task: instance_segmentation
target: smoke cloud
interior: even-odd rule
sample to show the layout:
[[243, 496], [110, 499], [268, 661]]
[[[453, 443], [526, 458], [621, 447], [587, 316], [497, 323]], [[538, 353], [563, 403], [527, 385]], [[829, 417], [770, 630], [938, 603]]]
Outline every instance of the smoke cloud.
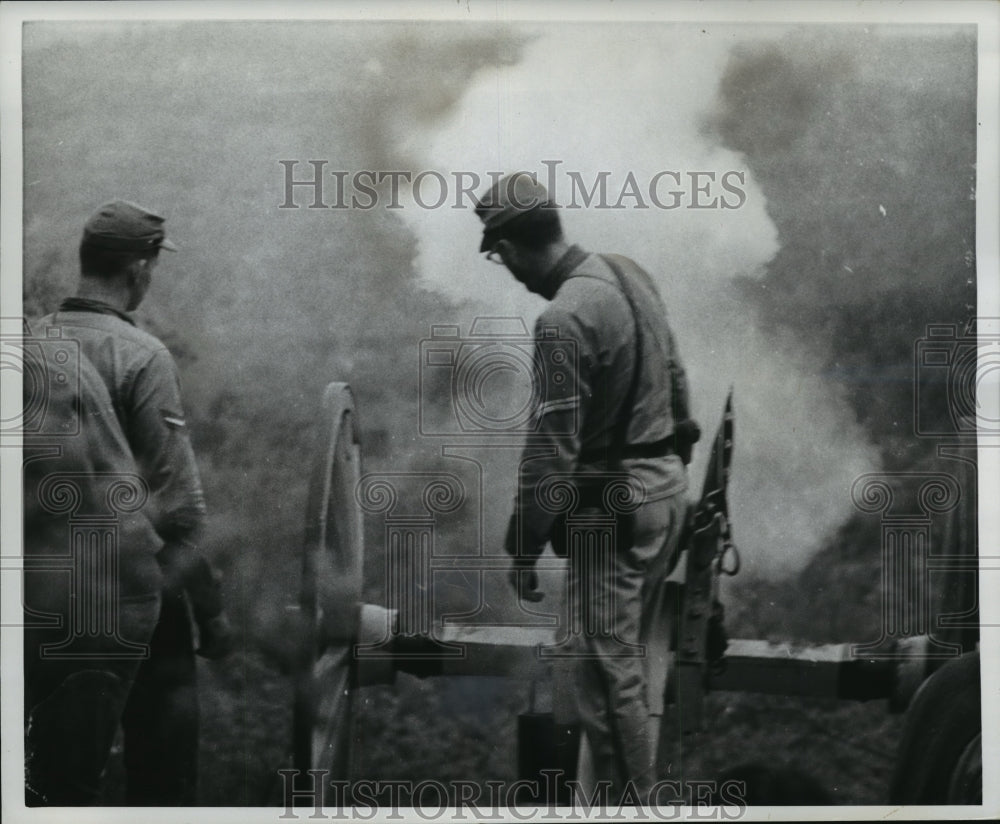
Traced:
[[[301, 189], [298, 209], [284, 209], [284, 161], [327, 160], [329, 170], [473, 172], [556, 169], [563, 200], [573, 171], [589, 185], [604, 172], [614, 201], [630, 173], [643, 184], [660, 172], [738, 172], [745, 201], [734, 209], [567, 209], [562, 213], [568, 236], [591, 250], [628, 254], [650, 271], [660, 286], [690, 377], [695, 412], [706, 434], [690, 471], [695, 496], [727, 392], [734, 387], [737, 429], [730, 501], [735, 533], [748, 573], [777, 579], [805, 568], [851, 519], [850, 485], [864, 471], [911, 466], [929, 450], [913, 433], [913, 347], [928, 323], [963, 323], [975, 310], [975, 31], [959, 28], [624, 25], [526, 26], [365, 23], [36, 23], [24, 27], [24, 312], [34, 318], [50, 311], [76, 286], [76, 250], [83, 222], [104, 201], [121, 196], [160, 211], [181, 251], [162, 258], [138, 321], [167, 342], [178, 361], [211, 517], [205, 549], [223, 569], [235, 625], [247, 628], [245, 653], [211, 671], [204, 716], [223, 743], [204, 746], [207, 801], [259, 803], [283, 758], [290, 727], [288, 685], [275, 676], [275, 659], [295, 646], [283, 618], [299, 592], [304, 508], [321, 390], [331, 380], [347, 380], [356, 391], [368, 473], [454, 473], [466, 492], [460, 506], [436, 521], [438, 553], [498, 552], [513, 497], [517, 450], [484, 448], [448, 455], [419, 429], [421, 344], [435, 323], [457, 325], [465, 335], [479, 316], [520, 316], [529, 326], [543, 305], [477, 252], [481, 228], [471, 208], [419, 208], [404, 186], [402, 209], [310, 209]], [[456, 774], [467, 778], [468, 727], [440, 725], [462, 690], [483, 701], [490, 685], [478, 679], [422, 713], [412, 691], [390, 714], [374, 702], [361, 750], [374, 775], [416, 777], [436, 768], [426, 742], [443, 740]], [[874, 558], [865, 558], [831, 584], [826, 573], [814, 575], [802, 623], [782, 626], [804, 639], [878, 611]], [[519, 618], [501, 572], [479, 592], [476, 574], [458, 571], [437, 577], [437, 612], [486, 608], [492, 618]], [[385, 524], [368, 517], [365, 601], [386, 601]], [[772, 616], [783, 584], [732, 592]], [[431, 385], [429, 420], [440, 425], [451, 413], [446, 379]], [[401, 482], [401, 511], [420, 512], [421, 485]], [[546, 612], [558, 603], [557, 575], [545, 573]], [[505, 686], [510, 718], [522, 696]], [[513, 764], [511, 753], [489, 745], [494, 760]], [[479, 773], [504, 775], [505, 766], [482, 763]], [[832, 608], [814, 616], [822, 592]]]
[[[926, 27], [919, 29], [841, 27], [823, 31], [797, 29], [775, 42], [738, 47], [733, 53], [720, 86], [714, 129], [725, 144], [743, 153], [768, 199], [768, 212], [777, 227], [781, 247], [758, 280], [741, 279], [740, 292], [763, 328], [790, 335], [805, 349], [831, 385], [837, 385], [889, 465], [897, 467], [913, 463], [929, 446], [914, 436], [914, 347], [930, 324], [957, 324], [961, 330], [976, 311], [975, 236], [976, 68], [975, 29], [968, 27]], [[938, 425], [948, 414], [945, 397], [920, 410]]]
[[[205, 548], [227, 572], [230, 602], [248, 610], [250, 623], [268, 633], [297, 597], [305, 497], [320, 397], [327, 381], [347, 380], [355, 391], [366, 445], [366, 471], [407, 471], [434, 462], [439, 446], [418, 441], [416, 420], [420, 343], [434, 322], [452, 321], [458, 304], [417, 281], [413, 266], [416, 241], [397, 213], [386, 209], [316, 210], [307, 208], [279, 209], [285, 193], [282, 159], [300, 159], [299, 178], [308, 159], [327, 159], [332, 170], [405, 168], [407, 129], [442, 117], [457, 100], [467, 77], [483, 65], [501, 65], [516, 58], [523, 39], [488, 27], [464, 27], [456, 38], [434, 26], [342, 24], [31, 24], [25, 28], [25, 313], [33, 318], [52, 310], [76, 286], [76, 250], [83, 222], [98, 205], [117, 196], [133, 200], [165, 214], [169, 234], [182, 248], [177, 255], [163, 255], [138, 320], [168, 343], [180, 365], [185, 400], [212, 517]], [[384, 573], [375, 557], [369, 578], [371, 599], [380, 597]], [[378, 548], [382, 535], [373, 520], [370, 548]]]
[[[732, 385], [737, 417], [731, 505], [738, 542], [749, 570], [774, 577], [801, 569], [851, 513], [849, 486], [858, 475], [922, 449], [912, 435], [912, 347], [927, 322], [963, 321], [974, 304], [974, 36], [960, 29], [924, 31], [657, 26], [545, 27], [337, 24], [31, 24], [25, 28], [25, 311], [39, 316], [73, 288], [79, 226], [99, 203], [119, 195], [161, 210], [182, 253], [164, 259], [140, 316], [177, 354], [212, 513], [212, 545], [245, 601], [269, 624], [296, 590], [305, 482], [318, 398], [328, 380], [349, 380], [358, 396], [370, 471], [460, 470], [417, 427], [420, 344], [437, 322], [468, 330], [476, 316], [516, 315], [531, 323], [542, 304], [477, 253], [480, 227], [471, 208], [418, 208], [404, 186], [402, 209], [308, 209], [282, 209], [284, 173], [279, 160], [326, 159], [330, 169], [459, 172], [535, 170], [544, 181], [549, 160], [567, 197], [571, 171], [589, 184], [604, 172], [614, 201], [629, 174], [644, 183], [661, 171], [739, 173], [745, 201], [733, 209], [577, 209], [563, 210], [567, 235], [593, 251], [620, 252], [636, 259], [658, 279], [691, 379], [695, 413], [710, 438]], [[516, 452], [481, 455], [481, 492], [440, 529], [448, 551], [477, 546], [496, 552], [512, 498]], [[699, 490], [709, 447], [705, 442], [692, 465], [692, 495]], [[374, 558], [367, 597], [379, 598], [384, 570]], [[458, 574], [450, 591], [464, 604], [469, 579]], [[374, 525], [369, 548], [384, 540]]]
[[[446, 123], [428, 129], [425, 167], [445, 172], [458, 169], [536, 172], [543, 183], [553, 168], [563, 206], [575, 195], [569, 175], [576, 172], [589, 188], [602, 172], [608, 174], [609, 203], [613, 205], [630, 172], [643, 183], [665, 170], [714, 173], [717, 180], [729, 170], [745, 174], [745, 203], [735, 209], [564, 209], [562, 216], [568, 237], [591, 250], [617, 252], [633, 257], [657, 278], [690, 376], [695, 412], [709, 438], [715, 431], [729, 386], [735, 388], [736, 444], [731, 503], [736, 532], [748, 570], [775, 577], [799, 571], [851, 513], [849, 486], [858, 475], [878, 467], [878, 455], [852, 409], [846, 388], [825, 373], [803, 340], [757, 313], [745, 290], [764, 287], [769, 265], [782, 250], [771, 201], [785, 196], [783, 190], [766, 191], [757, 179], [757, 165], [711, 127], [735, 40], [751, 51], [780, 36], [775, 29], [753, 31], [695, 27], [621, 27], [612, 39], [600, 28], [581, 25], [537, 32], [518, 64], [480, 72]], [[520, 315], [530, 324], [543, 303], [477, 254], [480, 226], [474, 215], [410, 209], [403, 214], [418, 240], [420, 273], [438, 289], [464, 299], [476, 296], [496, 314]], [[692, 495], [699, 493], [709, 446], [702, 444], [691, 467]], [[789, 128], [809, 128], [788, 111]], [[812, 291], [814, 315], [825, 305]], [[784, 294], [772, 297], [779, 313]]]

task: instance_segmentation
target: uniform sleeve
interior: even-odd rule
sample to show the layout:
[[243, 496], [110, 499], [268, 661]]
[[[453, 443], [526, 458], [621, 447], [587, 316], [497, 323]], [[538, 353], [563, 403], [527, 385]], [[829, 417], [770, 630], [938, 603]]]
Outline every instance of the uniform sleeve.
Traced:
[[579, 320], [571, 314], [551, 306], [539, 318], [535, 328], [535, 365], [541, 381], [539, 404], [534, 414], [533, 429], [522, 454], [514, 512], [509, 525], [505, 545], [507, 553], [529, 564], [542, 553], [558, 511], [557, 502], [544, 495], [549, 483], [561, 477], [568, 480], [576, 466], [581, 448], [582, 417], [591, 393], [591, 379], [594, 361], [594, 343]]
[[149, 483], [156, 528], [165, 541], [196, 543], [205, 518], [205, 503], [200, 479], [181, 402], [179, 380], [174, 362], [167, 349], [159, 349], [136, 374], [132, 386], [128, 438], [142, 473]]

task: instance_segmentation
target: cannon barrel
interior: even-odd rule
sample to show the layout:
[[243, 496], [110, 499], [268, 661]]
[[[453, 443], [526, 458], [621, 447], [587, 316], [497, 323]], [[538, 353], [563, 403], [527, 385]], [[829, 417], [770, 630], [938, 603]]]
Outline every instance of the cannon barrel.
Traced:
[[907, 705], [919, 686], [939, 661], [926, 654], [927, 636], [918, 636], [898, 641], [896, 658], [856, 656], [853, 644], [809, 645], [778, 643], [748, 639], [733, 639], [729, 641], [724, 668], [708, 675], [708, 689], [716, 691], [732, 691], [858, 700], [889, 699], [891, 709], [901, 710]]

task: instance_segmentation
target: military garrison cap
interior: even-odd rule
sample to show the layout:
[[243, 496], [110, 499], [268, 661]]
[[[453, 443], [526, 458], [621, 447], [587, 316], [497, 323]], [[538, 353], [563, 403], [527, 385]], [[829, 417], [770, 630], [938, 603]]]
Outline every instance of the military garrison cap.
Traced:
[[89, 218], [84, 227], [83, 242], [90, 245], [112, 250], [142, 252], [160, 248], [175, 252], [178, 248], [166, 238], [163, 226], [165, 219], [136, 204], [121, 200], [115, 200], [104, 205]]
[[501, 178], [479, 198], [474, 210], [484, 224], [483, 235], [480, 251], [485, 252], [492, 249], [500, 235], [499, 229], [513, 220], [544, 206], [554, 206], [545, 187], [540, 184], [527, 172], [514, 172]]

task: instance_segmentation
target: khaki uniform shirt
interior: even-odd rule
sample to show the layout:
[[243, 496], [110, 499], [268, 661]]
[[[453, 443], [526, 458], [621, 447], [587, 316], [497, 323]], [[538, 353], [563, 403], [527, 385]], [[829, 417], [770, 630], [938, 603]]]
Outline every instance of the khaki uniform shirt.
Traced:
[[[31, 409], [39, 398], [28, 397], [31, 392], [44, 392], [43, 420], [24, 430], [24, 540], [27, 565], [24, 575], [25, 608], [67, 616], [71, 603], [108, 605], [109, 594], [99, 573], [101, 561], [75, 555], [73, 524], [87, 536], [88, 518], [96, 531], [109, 524], [113, 525], [117, 551], [113, 565], [120, 598], [135, 598], [159, 592], [163, 579], [155, 556], [162, 543], [148, 517], [148, 507], [135, 505], [142, 500], [140, 475], [100, 375], [87, 358], [63, 340], [49, 338], [43, 336], [25, 341], [26, 357], [38, 360], [38, 373], [48, 378], [41, 386], [25, 380], [25, 409]], [[33, 559], [45, 559], [46, 567], [33, 566]]]
[[[553, 474], [582, 476], [597, 472], [627, 472], [641, 481], [647, 502], [678, 494], [687, 490], [687, 472], [678, 455], [622, 459], [620, 455], [621, 421], [628, 420], [624, 433], [626, 445], [654, 444], [673, 435], [675, 423], [689, 417], [686, 379], [660, 297], [648, 274], [627, 257], [613, 257], [628, 280], [638, 319], [607, 261], [573, 245], [547, 276], [546, 291], [554, 296], [535, 324], [536, 357], [543, 383], [534, 434], [529, 436], [521, 467], [515, 517], [521, 521], [522, 554], [530, 556], [541, 553], [555, 517], [549, 506], [540, 505], [536, 494], [543, 479]], [[639, 372], [631, 408], [625, 409], [637, 364], [636, 321], [641, 324], [642, 353], [638, 360]], [[566, 367], [556, 350], [565, 349]]]
[[140, 470], [150, 487], [154, 526], [164, 541], [196, 543], [205, 518], [205, 503], [199, 474], [185, 421], [176, 366], [168, 350], [157, 338], [137, 328], [128, 316], [103, 303], [79, 298], [65, 300], [59, 310], [41, 321], [39, 327], [43, 336], [47, 327], [60, 327], [64, 338], [77, 340], [83, 352], [93, 363], [104, 380], [114, 408]]

